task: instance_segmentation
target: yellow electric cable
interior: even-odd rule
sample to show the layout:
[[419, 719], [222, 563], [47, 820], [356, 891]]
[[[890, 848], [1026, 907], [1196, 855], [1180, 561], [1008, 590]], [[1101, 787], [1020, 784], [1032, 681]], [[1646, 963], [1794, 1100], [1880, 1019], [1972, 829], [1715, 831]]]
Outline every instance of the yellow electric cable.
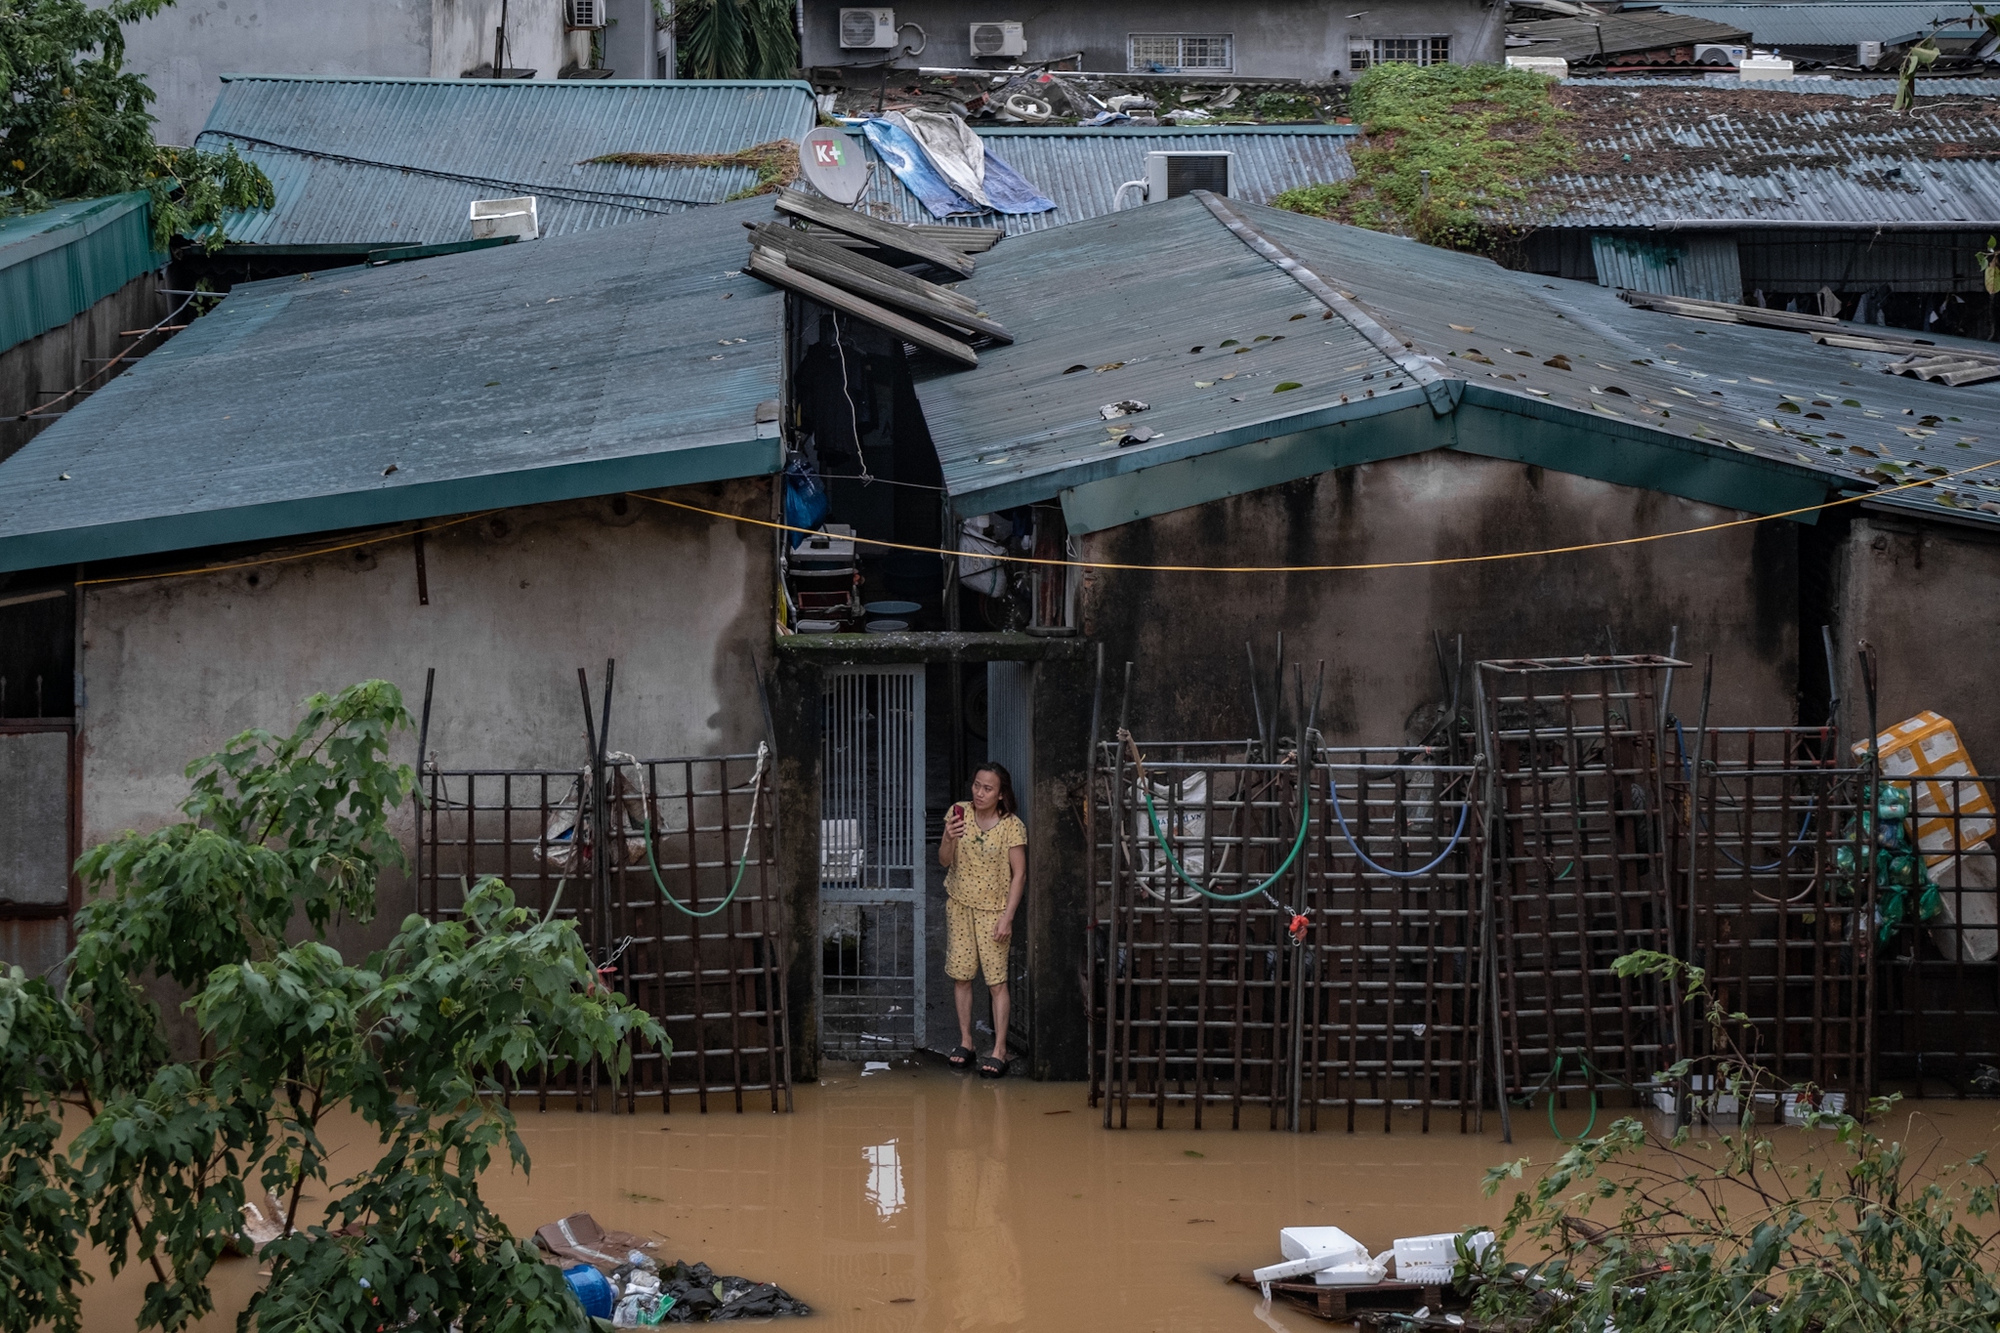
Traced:
[[[1000, 561], [1037, 566], [1143, 572], [1250, 574], [1356, 572], [1462, 565], [1528, 559], [1622, 547], [1709, 533], [1817, 512], [1963, 476], [2000, 464], [2000, 458], [1952, 473], [1780, 512], [1668, 532], [1534, 550], [1416, 560], [1340, 564], [1269, 566], [1160, 565], [1059, 559], [948, 550], [856, 536], [842, 538], [862, 545], [934, 555]], [[636, 492], [626, 493], [636, 498], [716, 518], [792, 533], [818, 535], [817, 530], [715, 510]]]
[[410, 536], [435, 531], [478, 519], [496, 511], [487, 510], [400, 533], [378, 533], [370, 538], [294, 554], [265, 557], [228, 564], [154, 573], [78, 580], [76, 587], [198, 575], [291, 561], [373, 545], [402, 536]]

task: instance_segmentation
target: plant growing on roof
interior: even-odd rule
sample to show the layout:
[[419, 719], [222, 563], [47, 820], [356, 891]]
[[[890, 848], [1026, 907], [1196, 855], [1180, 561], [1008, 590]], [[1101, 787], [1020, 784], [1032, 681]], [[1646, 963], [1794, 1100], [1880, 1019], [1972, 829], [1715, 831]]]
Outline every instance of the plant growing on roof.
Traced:
[[[1805, 1128], [1834, 1131], [1821, 1159], [1786, 1154], [1755, 1122], [1759, 1104], [1775, 1105], [1775, 1091], [1743, 1038], [1747, 1017], [1728, 1011], [1708, 989], [1704, 971], [1661, 953], [1636, 952], [1613, 962], [1619, 977], [1659, 976], [1674, 980], [1701, 1010], [1716, 1057], [1678, 1063], [1661, 1078], [1684, 1081], [1698, 1062], [1707, 1067], [1718, 1134], [1700, 1139], [1687, 1129], [1663, 1138], [1632, 1117], [1618, 1120], [1603, 1137], [1573, 1143], [1529, 1189], [1517, 1192], [1495, 1245], [1460, 1262], [1460, 1289], [1479, 1284], [1472, 1314], [1527, 1333], [1616, 1328], [1631, 1333], [1879, 1333], [1918, 1329], [1933, 1333], [1990, 1333], [2000, 1306], [1992, 1219], [2000, 1188], [1982, 1153], [1958, 1164], [1934, 1168], [1847, 1116], [1806, 1111]], [[1530, 1264], [1508, 1263], [1503, 1247], [1523, 1234], [1538, 1243], [1542, 1257]], [[1524, 1174], [1525, 1159], [1488, 1170], [1487, 1194]], [[1896, 1099], [1880, 1098], [1869, 1106], [1871, 1118], [1889, 1115]], [[1599, 1223], [1588, 1216], [1598, 1207], [1617, 1210]]]
[[[407, 919], [389, 946], [355, 967], [323, 941], [335, 921], [372, 916], [378, 875], [403, 861], [388, 816], [413, 790], [412, 771], [385, 760], [391, 734], [409, 722], [395, 687], [375, 680], [305, 701], [305, 717], [288, 736], [250, 730], [192, 766], [183, 820], [147, 834], [128, 832], [86, 853], [77, 870], [96, 895], [80, 914], [65, 995], [15, 974], [0, 980], [0, 1152], [15, 1220], [0, 1229], [0, 1317], [10, 1329], [44, 1321], [60, 1333], [79, 1329], [78, 1241], [85, 1235], [109, 1253], [114, 1274], [135, 1257], [152, 1269], [138, 1325], [176, 1331], [212, 1309], [208, 1273], [243, 1231], [247, 1177], [278, 1233], [262, 1251], [271, 1276], [239, 1323], [269, 1330], [382, 1327], [549, 1330], [573, 1326], [577, 1312], [559, 1273], [516, 1240], [481, 1197], [478, 1179], [500, 1151], [525, 1172], [529, 1162], [510, 1113], [490, 1095], [510, 1075], [596, 1059], [622, 1074], [633, 1038], [665, 1042], [658, 1024], [601, 986], [572, 925], [523, 910], [496, 879], [472, 886], [457, 920]], [[321, 1128], [334, 1113], [349, 1113], [377, 1135], [380, 1158], [336, 1181]], [[200, 1055], [175, 1059], [147, 983], [188, 993]], [[58, 1147], [56, 1113], [66, 1104], [88, 1120], [67, 1147]], [[307, 1189], [331, 1199], [315, 1221], [300, 1211]]]
[[0, 214], [38, 211], [57, 199], [95, 197], [142, 189], [151, 193], [154, 248], [165, 250], [174, 236], [204, 232], [203, 243], [212, 251], [227, 242], [221, 224], [226, 211], [272, 206], [273, 186], [259, 168], [238, 156], [233, 145], [222, 154], [154, 144], [148, 105], [155, 96], [141, 76], [125, 69], [123, 25], [154, 16], [173, 0], [115, 0], [100, 6], [84, 0], [0, 0]]
[[800, 55], [792, 5], [785, 0], [686, 0], [677, 7], [678, 33], [682, 77], [697, 79], [776, 79], [796, 76]]
[[1355, 79], [1350, 108], [1368, 136], [1351, 154], [1354, 173], [1351, 179], [1289, 190], [1272, 201], [1276, 206], [1381, 230], [1400, 231], [1434, 245], [1473, 250], [1489, 248], [1489, 228], [1482, 211], [1499, 203], [1522, 200], [1576, 158], [1576, 147], [1550, 94], [1556, 82], [1541, 75], [1489, 65], [1417, 65], [1395, 63], [1376, 66]]

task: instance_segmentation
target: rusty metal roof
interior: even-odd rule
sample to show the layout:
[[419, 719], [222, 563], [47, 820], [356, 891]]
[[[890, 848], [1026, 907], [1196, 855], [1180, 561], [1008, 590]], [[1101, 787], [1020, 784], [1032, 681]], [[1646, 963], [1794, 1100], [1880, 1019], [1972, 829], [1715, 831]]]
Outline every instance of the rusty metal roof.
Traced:
[[1603, 15], [1595, 19], [1555, 18], [1509, 25], [1508, 37], [1530, 39], [1532, 46], [1508, 46], [1509, 53], [1561, 58], [1573, 64], [1601, 63], [1609, 57], [1685, 47], [1700, 43], [1743, 44], [1749, 40], [1748, 30], [1741, 25], [1661, 10], [1643, 10]]
[[1620, 87], [1595, 82], [1564, 85], [1557, 101], [1578, 118], [1571, 124], [1582, 149], [1576, 169], [1556, 176], [1531, 200], [1494, 211], [1496, 220], [1523, 227], [1664, 226], [1679, 222], [1939, 227], [1959, 223], [1978, 228], [2000, 221], [2000, 133], [1982, 106], [1947, 103], [1896, 117], [1883, 100], [1767, 92], [1762, 88]]
[[561, 235], [717, 203], [757, 184], [749, 167], [662, 168], [588, 164], [588, 158], [616, 152], [730, 153], [775, 139], [797, 139], [816, 123], [812, 88], [803, 82], [619, 81], [495, 81], [227, 75], [197, 146], [218, 151], [229, 142], [266, 171], [276, 188], [276, 208], [230, 216], [226, 225], [232, 242], [263, 245], [440, 244], [470, 239], [468, 208], [474, 198], [535, 194], [542, 235]]

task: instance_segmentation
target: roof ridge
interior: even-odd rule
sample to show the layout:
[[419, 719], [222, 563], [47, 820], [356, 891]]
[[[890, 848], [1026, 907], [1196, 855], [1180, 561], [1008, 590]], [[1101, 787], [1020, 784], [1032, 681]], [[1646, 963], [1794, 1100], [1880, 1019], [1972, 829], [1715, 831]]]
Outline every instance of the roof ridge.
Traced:
[[1436, 415], [1447, 415], [1455, 408], [1457, 396], [1452, 387], [1456, 379], [1441, 372], [1427, 356], [1414, 353], [1360, 306], [1260, 230], [1226, 198], [1205, 190], [1192, 192], [1224, 226], [1244, 244], [1292, 278], [1421, 385]]

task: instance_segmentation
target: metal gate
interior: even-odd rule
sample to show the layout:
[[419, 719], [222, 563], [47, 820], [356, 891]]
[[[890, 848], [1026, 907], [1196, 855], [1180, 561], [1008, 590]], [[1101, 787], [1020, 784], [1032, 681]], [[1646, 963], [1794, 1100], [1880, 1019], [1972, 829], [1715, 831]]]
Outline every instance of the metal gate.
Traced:
[[820, 840], [821, 990], [819, 1040], [823, 1058], [851, 1060], [912, 1052], [924, 1039], [925, 970], [924, 669], [920, 666], [836, 669], [826, 673], [822, 712], [823, 753]]
[[[508, 1094], [546, 1109], [551, 1099], [574, 1098], [580, 1110], [597, 1105], [600, 1085], [628, 1110], [656, 1097], [663, 1112], [691, 1100], [697, 1110], [791, 1109], [783, 956], [783, 907], [775, 876], [775, 778], [764, 755], [743, 754], [634, 760], [613, 754], [605, 767], [576, 770], [450, 770], [425, 765], [415, 861], [417, 910], [434, 921], [458, 915], [467, 886], [489, 874], [505, 880], [522, 906], [574, 922], [606, 981], [661, 1022], [673, 1044], [670, 1054], [633, 1041], [631, 1075], [613, 1084], [600, 1066], [527, 1080]], [[599, 837], [588, 797], [592, 772], [601, 772], [614, 810], [611, 836]]]
[[1505, 1097], [1626, 1088], [1641, 1097], [1681, 1051], [1676, 994], [1661, 980], [1617, 977], [1612, 962], [1639, 949], [1672, 953], [1676, 939], [1665, 829], [1656, 703], [1663, 673], [1686, 664], [1648, 655], [1479, 662], [1480, 725], [1488, 758], [1494, 835], [1488, 852], [1498, 1077]]

